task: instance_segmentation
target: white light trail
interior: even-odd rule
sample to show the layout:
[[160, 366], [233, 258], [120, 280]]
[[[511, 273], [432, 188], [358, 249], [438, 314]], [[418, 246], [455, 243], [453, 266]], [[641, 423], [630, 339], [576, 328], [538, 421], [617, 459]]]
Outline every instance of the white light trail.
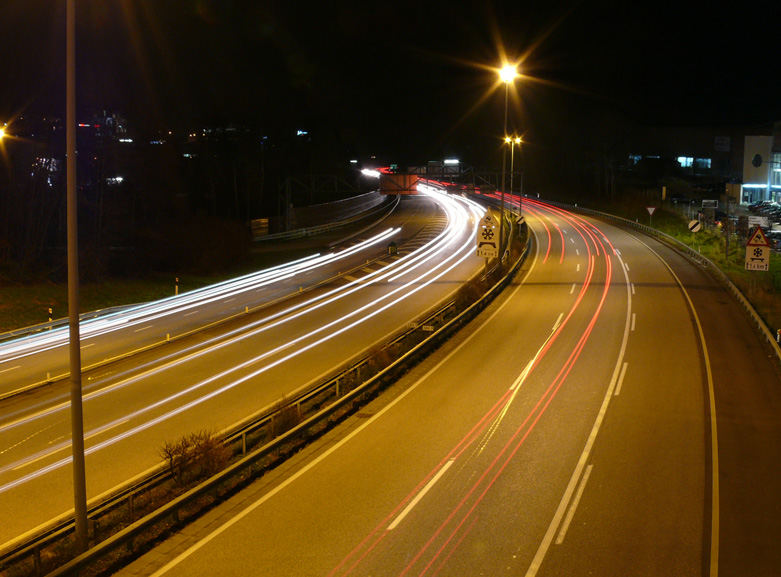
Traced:
[[[469, 212], [480, 217], [483, 208], [435, 191], [425, 191], [441, 204], [448, 205], [449, 227], [462, 232], [471, 222], [472, 232], [461, 237], [466, 239], [439, 263], [373, 301], [358, 308], [347, 315], [323, 325], [273, 349], [262, 353], [238, 365], [211, 376], [183, 390], [103, 425], [89, 434], [105, 431], [121, 423], [138, 417], [218, 380], [226, 377], [295, 346], [292, 352], [201, 396], [88, 448], [86, 453], [91, 454], [182, 413], [215, 397], [279, 365], [356, 327], [428, 286], [474, 255], [473, 238], [476, 233], [479, 219], [469, 218]], [[276, 321], [211, 347], [209, 352], [258, 333], [348, 295], [368, 285], [364, 278], [348, 284], [338, 295], [336, 289], [324, 297], [318, 297], [284, 311]], [[0, 493], [68, 464], [71, 459], [70, 455], [13, 481], [0, 486]], [[378, 281], [397, 272], [392, 265], [366, 276]], [[421, 254], [433, 251], [429, 245], [409, 254], [411, 260], [417, 259], [417, 264], [405, 272], [422, 266]], [[452, 234], [439, 235], [432, 244], [450, 246], [454, 239]], [[42, 460], [43, 451], [4, 468], [19, 467], [34, 460]], [[155, 369], [122, 382], [123, 386], [159, 371]], [[168, 364], [165, 368], [170, 368], [202, 354], [200, 352]], [[49, 450], [49, 455], [68, 446], [67, 441]], [[57, 408], [39, 413], [36, 418], [64, 408], [65, 403]], [[300, 309], [319, 300], [313, 307], [290, 314], [293, 309]], [[326, 335], [308, 343], [303, 342], [321, 333]], [[88, 396], [93, 398], [107, 393], [101, 391]], [[19, 424], [21, 420], [4, 426], [0, 430]], [[407, 266], [403, 259], [399, 259], [400, 266]], [[258, 322], [268, 323], [268, 318]], [[344, 323], [355, 316], [352, 322]]]

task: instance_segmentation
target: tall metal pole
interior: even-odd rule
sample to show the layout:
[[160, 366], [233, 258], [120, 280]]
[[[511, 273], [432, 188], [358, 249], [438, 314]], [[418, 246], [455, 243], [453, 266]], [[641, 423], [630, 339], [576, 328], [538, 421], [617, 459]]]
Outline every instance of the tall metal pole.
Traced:
[[77, 553], [86, 551], [88, 544], [88, 534], [86, 504], [86, 487], [80, 352], [78, 250], [76, 168], [75, 65], [75, 0], [66, 0], [66, 94], [66, 167], [68, 282], [70, 375], [71, 388], [70, 392], [71, 410], [75, 528], [75, 545]]
[[512, 197], [513, 191], [513, 185], [514, 163], [514, 152], [515, 140], [513, 137], [510, 142], [511, 154], [510, 170], [509, 185], [509, 192]]
[[[499, 249], [499, 254], [500, 262], [504, 255], [504, 218], [505, 196], [505, 184], [506, 162], [506, 150], [503, 143], [502, 148], [502, 171], [501, 194], [500, 226]], [[508, 100], [509, 82], [505, 82], [505, 98], [504, 121], [504, 133], [502, 137], [504, 143], [504, 140], [507, 136], [508, 104]]]

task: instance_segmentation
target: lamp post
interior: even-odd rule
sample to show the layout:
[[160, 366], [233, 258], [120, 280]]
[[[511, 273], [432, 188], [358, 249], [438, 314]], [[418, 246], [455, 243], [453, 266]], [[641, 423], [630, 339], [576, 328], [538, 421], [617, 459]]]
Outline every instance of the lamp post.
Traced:
[[79, 318], [79, 294], [77, 214], [75, 108], [75, 6], [76, 0], [67, 0], [66, 7], [66, 149], [67, 248], [70, 372], [71, 391], [70, 389], [72, 437], [74, 508], [76, 549], [79, 553], [87, 550], [88, 538], [83, 421]]
[[[518, 75], [516, 66], [511, 64], [505, 64], [499, 71], [499, 76], [501, 80], [505, 85], [504, 128], [504, 134], [507, 135], [508, 105], [508, 100], [509, 86]], [[504, 216], [505, 194], [506, 153], [504, 147], [502, 147], [502, 170], [501, 193], [500, 227], [499, 248], [500, 259], [502, 259], [504, 254]]]
[[[510, 194], [512, 195], [513, 189], [514, 163], [514, 147], [516, 144], [520, 146], [522, 142], [522, 138], [518, 136], [514, 137], [505, 136], [505, 143], [510, 144], [511, 154], [511, 159], [509, 187]], [[519, 200], [520, 202], [520, 195]]]

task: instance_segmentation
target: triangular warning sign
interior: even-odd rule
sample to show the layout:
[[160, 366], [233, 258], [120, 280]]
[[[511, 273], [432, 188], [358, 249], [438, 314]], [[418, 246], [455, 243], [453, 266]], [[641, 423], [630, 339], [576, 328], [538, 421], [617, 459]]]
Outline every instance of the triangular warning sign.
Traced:
[[758, 226], [751, 234], [748, 241], [746, 246], [761, 246], [770, 247], [770, 244], [761, 227]]

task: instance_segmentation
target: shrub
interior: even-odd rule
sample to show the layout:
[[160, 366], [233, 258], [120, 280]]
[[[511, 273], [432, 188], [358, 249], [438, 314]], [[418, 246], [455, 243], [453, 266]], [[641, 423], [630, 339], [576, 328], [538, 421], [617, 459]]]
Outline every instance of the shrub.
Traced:
[[195, 480], [207, 477], [221, 470], [227, 463], [230, 457], [230, 449], [223, 444], [207, 431], [201, 431], [184, 436], [176, 442], [166, 442], [160, 450], [161, 455], [168, 463], [173, 480], [180, 484], [186, 484]]

